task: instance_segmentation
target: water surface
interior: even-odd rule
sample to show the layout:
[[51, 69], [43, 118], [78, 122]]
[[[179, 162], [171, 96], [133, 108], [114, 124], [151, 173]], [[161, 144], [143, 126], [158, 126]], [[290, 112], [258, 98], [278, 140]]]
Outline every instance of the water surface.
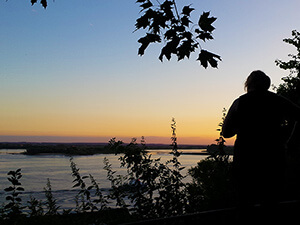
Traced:
[[[20, 168], [23, 176], [20, 181], [25, 189], [25, 192], [23, 196], [23, 203], [27, 201], [31, 195], [41, 200], [45, 199], [43, 191], [49, 177], [51, 184], [54, 197], [58, 199], [58, 204], [63, 208], [75, 208], [75, 202], [74, 198], [77, 192], [77, 191], [72, 188], [73, 184], [72, 183], [73, 179], [71, 174], [70, 161], [70, 157], [62, 155], [24, 155], [19, 153], [24, 152], [24, 150], [4, 150], [6, 149], [0, 151], [0, 204], [4, 202], [5, 198], [4, 188], [8, 187], [10, 184], [7, 178], [8, 171]], [[117, 171], [117, 174], [125, 174], [126, 169], [120, 167], [119, 156], [112, 154], [98, 154], [100, 155], [78, 156], [73, 156], [73, 159], [80, 171], [81, 176], [92, 174], [104, 192], [108, 193], [108, 189], [110, 188], [110, 183], [106, 177], [106, 171], [103, 169], [104, 165], [103, 161], [105, 157], [109, 159], [109, 161], [112, 165], [112, 169]], [[183, 173], [186, 173], [188, 168], [195, 165], [198, 162], [208, 156], [203, 155], [190, 155], [181, 155], [179, 159], [182, 164], [186, 168]], [[169, 154], [170, 150], [165, 150], [161, 151], [157, 150], [151, 152], [153, 158], [160, 158], [163, 163], [173, 157]], [[182, 151], [191, 153], [196, 150], [184, 150]]]

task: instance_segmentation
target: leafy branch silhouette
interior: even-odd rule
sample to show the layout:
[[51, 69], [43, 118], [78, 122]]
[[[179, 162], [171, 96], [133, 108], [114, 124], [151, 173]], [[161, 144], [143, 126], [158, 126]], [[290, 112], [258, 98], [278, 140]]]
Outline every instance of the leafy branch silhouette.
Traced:
[[191, 20], [191, 12], [195, 10], [191, 5], [187, 5], [182, 8], [181, 13], [179, 13], [175, 0], [166, 0], [162, 3], [157, 1], [158, 5], [154, 5], [151, 0], [137, 0], [136, 3], [140, 4], [142, 16], [136, 20], [136, 30], [142, 29], [147, 30], [146, 35], [140, 38], [138, 41], [141, 45], [137, 53], [142, 56], [149, 45], [153, 43], [161, 43], [162, 41], [165, 43], [158, 58], [161, 62], [165, 58], [170, 60], [173, 55], [177, 56], [178, 61], [182, 60], [185, 58], [189, 58], [192, 53], [196, 51], [196, 49], [201, 49], [197, 59], [205, 69], [209, 65], [216, 69], [218, 65], [218, 61], [222, 61], [220, 56], [203, 49], [200, 44], [200, 41], [207, 42], [205, 41], [213, 39], [212, 33], [216, 28], [212, 25], [217, 18], [215, 17], [210, 17], [210, 12], [205, 12], [201, 15], [197, 24], [193, 23]]

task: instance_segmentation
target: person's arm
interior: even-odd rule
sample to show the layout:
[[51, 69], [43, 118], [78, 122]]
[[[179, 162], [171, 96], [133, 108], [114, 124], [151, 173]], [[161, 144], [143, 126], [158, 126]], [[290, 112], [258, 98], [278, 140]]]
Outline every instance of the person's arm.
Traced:
[[239, 100], [238, 99], [234, 101], [229, 110], [227, 114], [223, 123], [222, 130], [222, 134], [224, 138], [228, 138], [233, 137], [236, 133], [237, 135], [237, 114], [238, 104]]
[[300, 149], [300, 111], [300, 107], [296, 105], [288, 100], [286, 101], [288, 102], [286, 108], [288, 109], [289, 119], [293, 120], [291, 121], [296, 121], [294, 127], [294, 128], [287, 143], [287, 148], [288, 146], [289, 151], [295, 151]]
[[289, 153], [291, 153], [295, 152], [300, 149], [300, 140], [299, 142], [300, 136], [300, 122], [296, 122], [292, 133], [287, 143], [287, 148]]

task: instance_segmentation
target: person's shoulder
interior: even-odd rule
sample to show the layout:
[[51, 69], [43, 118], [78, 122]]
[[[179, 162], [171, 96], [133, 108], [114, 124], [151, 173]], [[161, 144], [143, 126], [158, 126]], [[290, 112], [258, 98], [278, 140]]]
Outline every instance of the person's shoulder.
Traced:
[[238, 97], [240, 98], [237, 98], [237, 101], [243, 101], [248, 99], [255, 98], [257, 94], [258, 93], [253, 92], [249, 92], [244, 94]]
[[284, 98], [275, 93], [270, 91], [252, 91], [254, 92], [250, 92], [245, 94], [239, 97], [246, 98], [269, 98], [280, 99]]
[[267, 94], [268, 96], [277, 100], [278, 101], [285, 102], [288, 103], [286, 102], [290, 103], [290, 100], [289, 100], [283, 96], [280, 95], [276, 93], [268, 91]]
[[249, 97], [249, 93], [246, 93], [241, 95], [235, 100], [237, 100]]
[[253, 102], [260, 102], [271, 101], [271, 102], [275, 101], [280, 101], [281, 97], [275, 93], [268, 91], [253, 91], [244, 94], [238, 97], [240, 98], [236, 99], [241, 102], [248, 102], [246, 103]]
[[295, 109], [297, 108], [300, 109], [299, 106], [298, 106], [288, 99], [283, 96], [277, 94], [273, 92], [269, 92], [268, 90], [269, 100], [275, 102], [276, 102], [277, 105], [283, 109], [287, 108], [291, 108], [291, 107]]
[[269, 91], [267, 91], [266, 94], [267, 95], [271, 97], [277, 98], [281, 98], [283, 97], [273, 92]]

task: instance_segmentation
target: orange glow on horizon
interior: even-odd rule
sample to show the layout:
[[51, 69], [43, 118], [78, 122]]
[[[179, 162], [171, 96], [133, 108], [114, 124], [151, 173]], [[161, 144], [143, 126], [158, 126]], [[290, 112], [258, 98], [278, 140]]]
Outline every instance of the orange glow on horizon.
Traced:
[[[6, 141], [3, 136], [15, 136], [14, 140], [19, 141], [35, 139], [29, 137], [41, 137], [37, 139], [44, 143], [48, 141], [55, 142], [55, 137], [60, 142], [107, 142], [111, 137], [116, 137], [127, 142], [133, 137], [139, 138], [144, 135], [147, 143], [159, 143], [166, 144], [170, 143], [171, 131], [170, 125], [171, 121], [170, 117], [165, 116], [153, 118], [149, 116], [150, 120], [145, 120], [144, 117], [140, 117], [133, 115], [110, 116], [88, 115], [75, 115], [71, 113], [67, 116], [59, 115], [29, 115], [25, 113], [17, 116], [7, 115], [4, 119], [0, 121], [0, 134], [2, 137], [1, 141]], [[208, 145], [216, 143], [215, 140], [220, 134], [216, 131], [219, 120], [219, 116], [194, 116], [187, 118], [186, 116], [176, 117], [177, 127], [176, 133], [178, 138], [178, 144]], [[234, 140], [228, 139], [227, 144], [232, 145]], [[22, 137], [20, 140], [17, 140], [17, 136]]]

